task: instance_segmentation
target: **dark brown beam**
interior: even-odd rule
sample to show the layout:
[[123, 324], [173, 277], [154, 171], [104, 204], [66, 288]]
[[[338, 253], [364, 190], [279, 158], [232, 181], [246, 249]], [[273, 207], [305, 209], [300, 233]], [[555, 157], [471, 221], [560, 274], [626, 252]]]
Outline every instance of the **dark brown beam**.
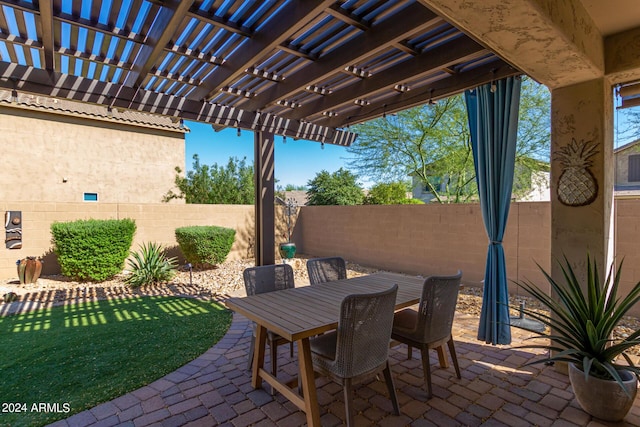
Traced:
[[275, 166], [274, 151], [274, 134], [269, 132], [256, 132], [254, 136], [254, 170], [255, 192], [255, 265], [259, 266], [275, 264], [275, 183], [274, 170]]
[[370, 23], [361, 20], [354, 16], [344, 9], [337, 4], [333, 4], [325, 11], [330, 15], [339, 20], [347, 24], [357, 28], [363, 31], [366, 31], [370, 29]]
[[149, 32], [146, 36], [144, 46], [141, 47], [133, 63], [132, 69], [125, 78], [124, 85], [134, 87], [140, 87], [158, 60], [167, 45], [175, 33], [182, 23], [194, 0], [183, 1], [177, 1], [165, 2], [165, 4], [160, 10]]
[[438, 16], [420, 4], [414, 3], [401, 10], [395, 15], [357, 36], [347, 44], [335, 49], [329, 54], [308, 65], [292, 76], [288, 76], [286, 80], [259, 94], [247, 103], [243, 107], [249, 110], [257, 110], [274, 103], [281, 99], [286, 99], [303, 90], [308, 86], [313, 84], [362, 59], [386, 49], [390, 46], [409, 37], [414, 33], [425, 30], [442, 21]]
[[224, 62], [223, 58], [216, 57], [211, 54], [207, 54], [203, 53], [198, 49], [190, 50], [184, 46], [179, 46], [170, 41], [164, 48], [166, 52], [170, 52], [184, 57], [190, 59], [198, 61], [205, 63], [218, 65], [222, 65]]
[[197, 99], [209, 99], [218, 94], [219, 90], [225, 86], [229, 86], [250, 67], [255, 65], [259, 58], [269, 53], [306, 25], [307, 18], [323, 12], [335, 0], [307, 0], [289, 2], [281, 9], [277, 15], [270, 18], [271, 25], [267, 25], [263, 32], [255, 33], [250, 42], [245, 41], [241, 48], [215, 73], [191, 95]]
[[356, 135], [350, 132], [332, 129], [299, 120], [292, 120], [269, 114], [262, 114], [200, 101], [133, 88], [106, 82], [28, 67], [6, 62], [0, 62], [0, 87], [11, 90], [15, 87], [18, 91], [83, 102], [178, 118], [223, 126], [239, 127], [254, 131], [266, 131], [295, 138], [346, 146], [350, 145], [355, 139]]
[[0, 40], [3, 40], [7, 43], [23, 46], [27, 48], [31, 48], [42, 49], [43, 46], [41, 42], [37, 41], [38, 40], [27, 39], [17, 36], [2, 32], [4, 33], [0, 33]]
[[[70, 25], [101, 33], [110, 36], [115, 37], [140, 44], [144, 41], [144, 36], [139, 34], [135, 34], [125, 29], [121, 29], [99, 23], [73, 15], [63, 13], [57, 9], [52, 11], [53, 20], [63, 22]], [[5, 6], [39, 15], [40, 11], [34, 8], [33, 4], [22, 1], [14, 2], [9, 2], [4, 0], [0, 0], [0, 6]]]
[[131, 68], [132, 64], [127, 62], [123, 62], [116, 58], [108, 58], [98, 55], [94, 55], [89, 53], [83, 52], [61, 47], [57, 47], [55, 51], [56, 53], [74, 58], [79, 58], [91, 62], [98, 64], [108, 65], [118, 67], [126, 71]]
[[153, 69], [150, 75], [153, 76], [158, 77], [178, 82], [187, 84], [193, 86], [197, 86], [201, 83], [199, 79], [195, 79], [189, 75], [182, 75], [179, 73], [171, 73], [165, 70], [162, 71]]
[[311, 54], [296, 49], [290, 46], [283, 44], [279, 46], [278, 45], [278, 49], [295, 56], [306, 59], [312, 61], [314, 61], [318, 59], [318, 55], [309, 55]]
[[53, 10], [53, 0], [40, 0], [39, 2], [40, 16], [42, 31], [41, 35], [43, 48], [44, 62], [44, 68], [51, 71], [55, 70], [54, 59], [54, 49]]
[[408, 92], [398, 93], [383, 100], [355, 110], [351, 115], [346, 114], [317, 121], [323, 125], [337, 128], [364, 122], [380, 117], [384, 114], [389, 114], [428, 103], [428, 99], [439, 100], [457, 94], [501, 78], [522, 74], [522, 72], [514, 68], [500, 59], [495, 60], [468, 71], [444, 78], [432, 84]]
[[197, 19], [204, 22], [227, 31], [241, 35], [248, 38], [252, 37], [252, 33], [249, 28], [242, 27], [227, 21], [214, 15], [206, 13], [196, 8], [192, 7], [188, 13], [188, 17]]
[[487, 53], [483, 46], [464, 36], [452, 42], [440, 46], [389, 68], [366, 79], [361, 80], [339, 91], [305, 104], [288, 114], [283, 114], [287, 117], [296, 119], [308, 117], [319, 112], [329, 111], [348, 103], [352, 104], [355, 99], [365, 99], [384, 90], [392, 89], [397, 84], [401, 84], [432, 74], [452, 65], [463, 62]]

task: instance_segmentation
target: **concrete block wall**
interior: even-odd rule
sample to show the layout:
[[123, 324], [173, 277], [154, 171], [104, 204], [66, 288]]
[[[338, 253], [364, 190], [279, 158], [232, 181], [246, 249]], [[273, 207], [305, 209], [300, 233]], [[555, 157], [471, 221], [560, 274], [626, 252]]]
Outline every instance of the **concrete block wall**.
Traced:
[[[300, 209], [291, 239], [297, 244], [299, 253], [317, 256], [341, 255], [349, 261], [369, 266], [412, 274], [453, 274], [460, 268], [464, 272], [463, 283], [479, 287], [483, 278], [488, 243], [479, 204], [457, 205], [347, 206], [305, 206]], [[170, 248], [176, 247], [174, 228], [191, 225], [218, 225], [236, 229], [236, 240], [228, 259], [252, 258], [254, 245], [254, 207], [243, 205], [207, 205], [95, 203], [9, 202], [0, 202], [0, 211], [21, 210], [23, 222], [23, 248], [18, 250], [0, 249], [0, 279], [16, 278], [15, 261], [28, 256], [45, 257], [44, 274], [55, 274], [60, 269], [51, 253], [51, 222], [93, 218], [100, 219], [132, 218], [136, 221], [137, 229], [132, 249], [144, 242], [156, 241]], [[550, 267], [550, 204], [546, 202], [512, 203], [504, 243], [509, 279], [515, 281], [530, 280], [539, 285], [546, 285], [536, 263], [548, 271]], [[640, 280], [640, 251], [636, 250], [640, 237], [640, 200], [617, 200], [616, 205], [616, 252], [618, 263], [623, 257], [622, 293]], [[276, 244], [282, 242], [286, 233], [284, 210], [278, 206], [276, 214], [277, 225]], [[511, 282], [510, 293], [523, 292]]]
[[216, 225], [236, 229], [236, 240], [227, 259], [240, 259], [253, 257], [254, 231], [254, 207], [249, 205], [211, 205], [84, 203], [6, 202], [0, 202], [0, 210], [4, 211], [13, 210], [22, 211], [23, 245], [21, 249], [0, 249], [0, 279], [17, 278], [15, 262], [27, 256], [35, 256], [44, 258], [43, 274], [54, 274], [60, 272], [55, 256], [51, 254], [51, 238], [50, 227], [53, 222], [72, 221], [79, 219], [117, 219], [130, 218], [136, 221], [137, 229], [132, 247], [136, 251], [140, 244], [151, 241], [160, 243], [169, 248], [172, 255], [180, 255], [175, 238], [175, 228], [193, 225]]
[[[452, 274], [461, 269], [464, 275], [464, 282], [471, 285], [480, 285], [483, 279], [488, 243], [479, 205], [475, 204], [444, 205], [360, 206], [311, 206], [302, 208], [296, 228], [295, 240], [302, 252], [319, 256], [329, 256], [338, 254], [351, 261], [362, 264], [391, 270], [423, 275]], [[515, 279], [527, 277], [536, 281], [541, 277], [535, 262], [548, 269], [549, 263], [550, 216], [549, 203], [518, 203], [512, 205], [504, 242], [509, 277]]]

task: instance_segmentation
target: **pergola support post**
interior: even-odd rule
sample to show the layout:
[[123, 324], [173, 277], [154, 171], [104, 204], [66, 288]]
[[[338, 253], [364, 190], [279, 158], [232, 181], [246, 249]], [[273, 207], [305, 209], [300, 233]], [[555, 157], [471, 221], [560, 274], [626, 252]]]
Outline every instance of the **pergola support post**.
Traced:
[[275, 206], [274, 191], [275, 187], [274, 168], [274, 134], [269, 132], [254, 132], [254, 163], [255, 197], [255, 266], [275, 264]]
[[554, 279], [563, 281], [563, 274], [557, 262], [566, 256], [574, 268], [579, 280], [584, 284], [586, 280], [586, 261], [587, 251], [596, 262], [603, 277], [614, 258], [613, 231], [614, 205], [613, 200], [614, 165], [613, 156], [613, 89], [605, 77], [552, 90], [551, 174], [552, 178], [551, 191], [551, 274]]

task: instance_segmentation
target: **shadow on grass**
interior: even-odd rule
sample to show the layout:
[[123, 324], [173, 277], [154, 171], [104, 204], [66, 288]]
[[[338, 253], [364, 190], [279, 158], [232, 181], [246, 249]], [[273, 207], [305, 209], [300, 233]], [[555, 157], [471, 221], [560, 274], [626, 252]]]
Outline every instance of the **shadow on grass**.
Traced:
[[[0, 318], [0, 334], [3, 338], [0, 348], [0, 371], [4, 374], [0, 385], [0, 394], [5, 402], [20, 404], [25, 411], [2, 414], [0, 424], [15, 426], [38, 426], [61, 419], [141, 387], [171, 372], [202, 354], [223, 337], [231, 323], [231, 314], [217, 302], [202, 301], [191, 298], [157, 296], [120, 298], [67, 305]], [[41, 403], [50, 404], [44, 411], [32, 410]]]

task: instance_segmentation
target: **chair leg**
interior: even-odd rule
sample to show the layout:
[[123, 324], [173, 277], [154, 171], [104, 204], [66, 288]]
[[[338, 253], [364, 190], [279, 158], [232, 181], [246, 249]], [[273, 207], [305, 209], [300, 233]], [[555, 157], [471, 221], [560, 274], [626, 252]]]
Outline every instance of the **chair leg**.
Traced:
[[449, 349], [456, 373], [458, 379], [461, 379], [461, 375], [458, 362], [456, 353], [453, 339], [452, 338], [448, 341], [448, 345]]
[[294, 346], [293, 342], [290, 342], [290, 358], [293, 358], [293, 352]]
[[409, 344], [407, 344], [407, 360], [413, 359], [412, 358], [412, 346]]
[[387, 360], [384, 371], [383, 371], [386, 383], [393, 406], [395, 415], [400, 415], [399, 403], [398, 403], [396, 391], [389, 363]]
[[252, 369], [253, 358], [254, 354], [255, 342], [255, 335], [252, 335], [250, 343], [250, 347], [248, 357], [248, 364], [247, 369], [250, 370]]
[[431, 373], [430, 368], [429, 351], [426, 346], [421, 348], [421, 352], [423, 368], [423, 372], [425, 383], [427, 387], [427, 399], [430, 399], [432, 396], [432, 392]]
[[347, 378], [348, 379], [344, 379], [344, 383], [343, 387], [344, 395], [345, 409], [346, 423], [347, 427], [354, 425], [353, 422], [352, 403], [351, 398], [352, 400], [352, 388], [351, 379]]

